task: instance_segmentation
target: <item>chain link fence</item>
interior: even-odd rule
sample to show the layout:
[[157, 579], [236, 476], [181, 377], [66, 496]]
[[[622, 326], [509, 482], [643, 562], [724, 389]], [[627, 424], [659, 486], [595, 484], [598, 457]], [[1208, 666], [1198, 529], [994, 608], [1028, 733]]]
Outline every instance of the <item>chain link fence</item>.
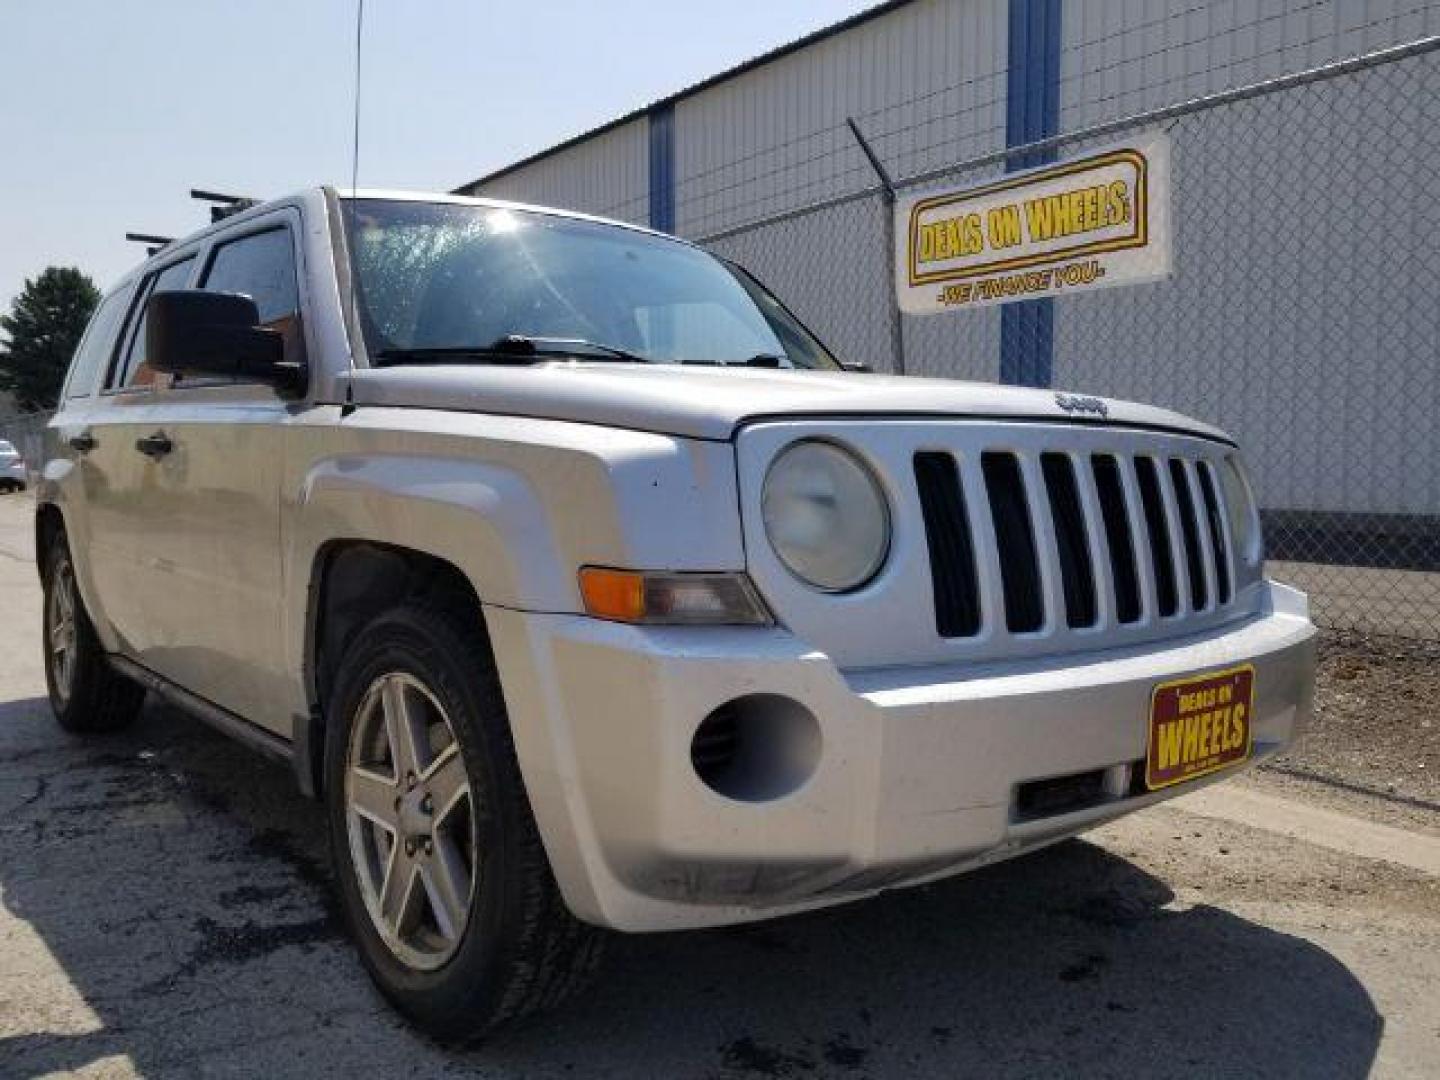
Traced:
[[[1048, 334], [1053, 386], [1151, 402], [1213, 422], [1231, 432], [1244, 447], [1263, 509], [1271, 574], [1310, 591], [1316, 620], [1333, 628], [1440, 639], [1440, 205], [1434, 189], [1440, 170], [1440, 37], [1424, 40], [1115, 121], [894, 181], [899, 193], [980, 186], [1042, 153], [1070, 157], [1147, 131], [1165, 130], [1171, 139], [1174, 273], [1162, 283], [1058, 296], [1045, 318], [1019, 319], [1007, 335], [1021, 357], [1034, 354], [1023, 334]], [[875, 185], [699, 238], [712, 250], [742, 264], [779, 293], [842, 357], [909, 374], [994, 381], [1001, 376], [1002, 307], [902, 318], [894, 304], [890, 204], [883, 186]], [[1023, 367], [1011, 377], [1031, 382]]]

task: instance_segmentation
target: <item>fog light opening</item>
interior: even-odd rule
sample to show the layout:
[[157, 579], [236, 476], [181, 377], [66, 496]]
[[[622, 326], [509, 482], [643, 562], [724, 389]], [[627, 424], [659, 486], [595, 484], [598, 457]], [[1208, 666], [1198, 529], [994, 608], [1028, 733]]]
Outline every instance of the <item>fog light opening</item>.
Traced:
[[691, 763], [698, 777], [712, 790], [729, 799], [746, 802], [770, 801], [793, 793], [807, 781], [818, 766], [822, 742], [819, 724], [814, 715], [800, 703], [779, 695], [761, 694], [740, 697], [716, 708], [699, 724], [691, 743]]

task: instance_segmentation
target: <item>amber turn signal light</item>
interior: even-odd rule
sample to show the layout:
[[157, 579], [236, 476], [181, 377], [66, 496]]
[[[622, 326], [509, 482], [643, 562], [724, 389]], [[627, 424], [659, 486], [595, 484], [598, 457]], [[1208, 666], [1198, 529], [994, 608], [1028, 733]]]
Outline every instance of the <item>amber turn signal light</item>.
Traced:
[[593, 616], [629, 622], [641, 621], [645, 614], [645, 585], [643, 575], [637, 572], [586, 566], [579, 571], [579, 583], [586, 611]]
[[579, 587], [586, 612], [595, 617], [631, 623], [694, 625], [769, 625], [773, 619], [744, 573], [647, 572], [598, 567], [584, 567], [579, 572]]

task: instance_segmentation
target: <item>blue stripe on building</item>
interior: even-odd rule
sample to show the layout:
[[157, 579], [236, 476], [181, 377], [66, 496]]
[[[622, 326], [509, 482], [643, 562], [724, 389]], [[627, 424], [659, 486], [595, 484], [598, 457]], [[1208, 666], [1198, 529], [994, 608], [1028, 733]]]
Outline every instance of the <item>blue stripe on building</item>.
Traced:
[[[1022, 146], [1058, 133], [1061, 24], [1061, 0], [1009, 0], [1006, 146]], [[1044, 387], [1051, 385], [1053, 364], [1053, 299], [1046, 298], [1005, 304], [1001, 314], [1000, 379], [1005, 384]], [[1011, 171], [1042, 165], [1054, 159], [1053, 150], [1011, 157], [1007, 167]]]
[[675, 232], [675, 178], [674, 109], [672, 104], [662, 104], [649, 113], [649, 224], [651, 228], [668, 233]]

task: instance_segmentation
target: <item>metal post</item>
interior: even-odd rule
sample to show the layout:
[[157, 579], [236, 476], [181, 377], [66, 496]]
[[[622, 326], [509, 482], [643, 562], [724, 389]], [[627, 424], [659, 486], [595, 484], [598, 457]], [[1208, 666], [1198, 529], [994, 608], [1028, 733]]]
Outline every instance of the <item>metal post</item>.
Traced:
[[847, 117], [846, 122], [855, 139], [880, 181], [882, 195], [888, 212], [885, 226], [888, 291], [891, 297], [892, 311], [892, 344], [894, 373], [901, 375], [906, 374], [904, 331], [903, 315], [894, 283], [896, 256], [894, 210], [896, 202], [896, 190], [889, 174], [865, 137], [855, 119]]

